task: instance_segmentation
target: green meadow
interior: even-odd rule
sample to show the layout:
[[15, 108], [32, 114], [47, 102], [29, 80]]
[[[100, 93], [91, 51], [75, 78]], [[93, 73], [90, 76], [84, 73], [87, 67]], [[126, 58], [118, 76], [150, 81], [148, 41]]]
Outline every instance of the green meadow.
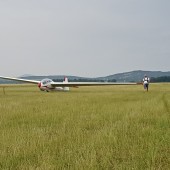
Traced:
[[5, 170], [52, 170], [59, 169], [88, 170], [109, 169], [122, 170], [126, 169], [143, 170], [147, 169], [152, 170], [166, 170], [170, 169], [170, 84], [151, 84], [148, 92], [144, 92], [142, 85], [130, 86], [85, 87], [74, 88], [69, 92], [40, 92], [36, 86], [18, 85], [13, 85], [6, 87], [0, 86], [0, 169]]

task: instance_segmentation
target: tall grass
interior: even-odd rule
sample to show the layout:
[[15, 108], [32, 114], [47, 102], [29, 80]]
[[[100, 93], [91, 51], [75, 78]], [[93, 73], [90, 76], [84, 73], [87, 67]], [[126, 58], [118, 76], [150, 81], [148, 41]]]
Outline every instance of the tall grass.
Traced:
[[139, 169], [170, 169], [170, 84], [152, 84], [148, 93], [143, 91], [142, 86], [127, 86], [93, 87], [82, 87], [78, 89], [73, 89], [69, 92], [47, 93], [38, 91], [36, 87], [32, 86], [13, 86], [5, 88], [5, 93], [0, 89], [0, 169], [42, 169], [46, 170], [51, 169]]

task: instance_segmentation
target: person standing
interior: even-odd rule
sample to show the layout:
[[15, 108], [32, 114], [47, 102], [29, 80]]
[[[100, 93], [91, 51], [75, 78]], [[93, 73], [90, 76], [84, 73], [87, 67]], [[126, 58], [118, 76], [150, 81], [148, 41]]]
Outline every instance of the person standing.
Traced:
[[146, 74], [143, 79], [143, 83], [144, 89], [148, 91], [149, 87], [149, 80], [150, 82], [149, 76], [148, 78]]

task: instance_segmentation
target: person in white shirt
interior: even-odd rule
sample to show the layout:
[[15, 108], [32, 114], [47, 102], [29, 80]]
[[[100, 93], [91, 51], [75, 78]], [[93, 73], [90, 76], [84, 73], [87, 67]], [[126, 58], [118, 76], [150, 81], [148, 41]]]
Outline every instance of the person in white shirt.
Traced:
[[149, 80], [150, 82], [149, 76], [148, 78], [146, 74], [143, 79], [143, 83], [144, 89], [148, 91], [149, 87]]

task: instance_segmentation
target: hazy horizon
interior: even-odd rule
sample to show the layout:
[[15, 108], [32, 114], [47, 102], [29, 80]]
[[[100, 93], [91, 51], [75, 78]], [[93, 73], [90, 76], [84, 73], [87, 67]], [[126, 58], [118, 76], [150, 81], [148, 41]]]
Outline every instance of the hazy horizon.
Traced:
[[56, 74], [44, 75], [40, 75], [28, 74], [24, 74], [17, 77], [25, 77], [38, 76], [38, 77], [41, 76], [48, 76], [46, 77], [51, 76], [72, 76], [75, 77], [73, 76], [77, 77], [92, 78], [107, 77], [108, 76], [120, 74], [133, 72], [140, 71], [146, 72], [143, 76], [146, 74], [149, 76], [150, 76], [149, 73], [152, 72], [162, 72], [163, 73], [168, 72], [169, 74], [170, 71], [159, 71], [161, 70], [157, 71], [143, 70], [132, 70], [134, 71], [123, 72], [115, 73], [102, 76], [97, 76], [91, 77], [85, 76], [73, 75], [67, 74], [69, 75], [61, 74]]

